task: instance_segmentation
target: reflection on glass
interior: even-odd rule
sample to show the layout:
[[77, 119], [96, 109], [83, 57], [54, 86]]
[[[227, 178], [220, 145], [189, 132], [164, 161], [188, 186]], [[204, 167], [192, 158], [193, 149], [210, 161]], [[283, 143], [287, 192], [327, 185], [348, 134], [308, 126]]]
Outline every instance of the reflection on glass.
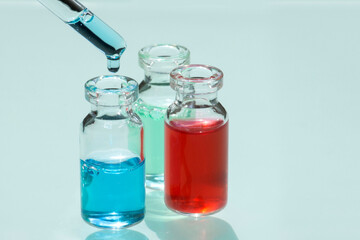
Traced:
[[89, 235], [86, 239], [87, 240], [148, 240], [148, 238], [144, 235], [136, 231], [125, 229], [121, 229], [123, 230], [104, 230], [93, 233]]
[[160, 191], [147, 192], [146, 199], [146, 207], [145, 224], [153, 231], [154, 231], [161, 240], [182, 240], [187, 239], [206, 240], [210, 239], [233, 240], [239, 240], [235, 233], [230, 224], [221, 219], [213, 217], [207, 217], [195, 218], [182, 216], [168, 210], [163, 200], [164, 194]]
[[162, 191], [151, 191], [151, 190], [146, 192], [146, 214], [148, 218], [157, 221], [166, 221], [175, 219], [179, 219], [186, 218], [183, 216], [175, 213], [169, 210], [166, 206], [164, 202], [164, 192]]

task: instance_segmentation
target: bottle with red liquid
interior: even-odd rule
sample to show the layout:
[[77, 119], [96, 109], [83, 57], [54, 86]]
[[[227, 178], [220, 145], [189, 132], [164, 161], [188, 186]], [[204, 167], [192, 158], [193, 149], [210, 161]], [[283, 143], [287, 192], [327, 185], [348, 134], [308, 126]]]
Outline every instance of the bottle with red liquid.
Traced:
[[170, 85], [176, 92], [175, 102], [168, 108], [165, 120], [165, 202], [168, 208], [179, 213], [195, 216], [209, 215], [223, 209], [227, 202], [228, 151], [228, 116], [226, 110], [217, 99], [217, 91], [223, 86], [223, 74], [221, 70], [211, 66], [194, 64], [176, 68], [171, 73]]

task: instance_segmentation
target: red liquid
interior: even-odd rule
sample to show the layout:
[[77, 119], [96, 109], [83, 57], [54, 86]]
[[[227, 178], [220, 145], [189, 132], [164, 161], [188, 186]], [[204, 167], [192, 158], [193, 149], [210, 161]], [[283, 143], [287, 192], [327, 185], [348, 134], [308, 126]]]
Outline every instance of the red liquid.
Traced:
[[176, 120], [165, 124], [165, 202], [168, 207], [179, 212], [194, 214], [208, 214], [221, 209], [226, 205], [227, 199], [227, 179], [228, 157], [228, 123], [224, 124], [223, 120], [208, 120], [200, 119], [198, 120]]

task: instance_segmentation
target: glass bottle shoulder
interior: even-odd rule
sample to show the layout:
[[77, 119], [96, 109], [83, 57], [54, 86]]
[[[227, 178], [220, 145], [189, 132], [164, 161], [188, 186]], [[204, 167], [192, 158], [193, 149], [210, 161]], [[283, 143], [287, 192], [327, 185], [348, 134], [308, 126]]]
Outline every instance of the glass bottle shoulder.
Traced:
[[182, 102], [176, 101], [170, 105], [167, 111], [165, 120], [169, 125], [173, 125], [180, 124], [184, 126], [190, 123], [193, 125], [197, 122], [210, 122], [218, 126], [222, 126], [228, 122], [228, 116], [227, 112], [220, 102], [212, 102], [214, 103], [206, 102], [202, 102], [190, 101]]
[[82, 131], [85, 132], [88, 128], [88, 130], [93, 129], [102, 129], [107, 130], [127, 128], [137, 128], [141, 129], [142, 128], [142, 124], [141, 120], [137, 114], [132, 110], [131, 110], [126, 113], [126, 115], [122, 114], [118, 114], [106, 115], [108, 114], [99, 115], [97, 111], [93, 111], [88, 114], [83, 120], [81, 124]]
[[156, 120], [164, 119], [167, 109], [173, 102], [175, 98], [175, 92], [170, 88], [169, 84], [150, 84], [148, 89], [140, 93], [139, 98], [134, 105], [134, 110], [143, 120], [149, 118]]

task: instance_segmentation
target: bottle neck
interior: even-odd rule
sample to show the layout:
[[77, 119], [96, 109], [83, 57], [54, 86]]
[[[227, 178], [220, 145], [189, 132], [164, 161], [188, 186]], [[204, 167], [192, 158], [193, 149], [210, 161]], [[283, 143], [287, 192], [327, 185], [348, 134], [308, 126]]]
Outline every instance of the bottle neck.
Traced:
[[197, 105], [203, 105], [203, 104], [207, 105], [210, 103], [211, 105], [215, 105], [217, 102], [217, 92], [204, 93], [184, 92], [177, 91], [176, 96], [176, 101], [183, 103], [184, 102], [191, 102], [195, 101]]
[[149, 71], [145, 71], [145, 82], [146, 82], [152, 85], [169, 85], [170, 83], [170, 73], [168, 72], [163, 72]]
[[91, 104], [91, 111], [95, 112], [97, 113], [97, 117], [108, 116], [121, 116], [126, 117], [128, 116], [128, 112], [132, 110], [132, 105], [125, 105], [107, 106]]

